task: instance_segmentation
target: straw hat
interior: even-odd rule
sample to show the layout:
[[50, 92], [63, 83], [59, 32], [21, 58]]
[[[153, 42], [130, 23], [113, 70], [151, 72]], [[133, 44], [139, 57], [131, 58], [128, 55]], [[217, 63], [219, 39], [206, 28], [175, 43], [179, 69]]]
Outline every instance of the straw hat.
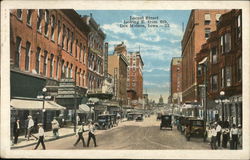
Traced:
[[38, 123], [38, 126], [43, 126], [43, 124], [42, 123]]

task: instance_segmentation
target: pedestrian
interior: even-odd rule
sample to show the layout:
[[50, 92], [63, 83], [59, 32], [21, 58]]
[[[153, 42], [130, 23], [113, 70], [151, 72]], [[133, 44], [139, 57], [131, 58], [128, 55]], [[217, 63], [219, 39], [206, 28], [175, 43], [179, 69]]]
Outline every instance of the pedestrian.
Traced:
[[218, 144], [218, 148], [220, 148], [221, 142], [221, 133], [222, 129], [219, 123], [215, 122], [217, 135], [216, 139]]
[[27, 134], [27, 140], [29, 141], [30, 136], [32, 136], [36, 138], [37, 140], [38, 138], [32, 134], [34, 127], [34, 122], [32, 118], [33, 117], [29, 115], [28, 118], [29, 120], [28, 121]]
[[41, 123], [38, 124], [39, 129], [38, 130], [38, 135], [39, 137], [36, 147], [33, 149], [36, 150], [40, 144], [41, 143], [44, 150], [46, 150], [45, 146], [44, 141], [45, 134], [44, 133], [43, 124]]
[[222, 142], [222, 146], [223, 148], [227, 148], [227, 144], [229, 139], [230, 134], [229, 136], [230, 132], [228, 127], [227, 129], [226, 127], [222, 129], [222, 138], [223, 136]]
[[52, 122], [51, 121], [52, 127], [52, 129], [54, 137], [58, 138], [59, 136], [59, 130], [60, 126], [59, 128], [59, 123], [56, 119], [56, 118], [55, 116]]
[[190, 141], [191, 134], [191, 130], [189, 125], [186, 125], [185, 129], [185, 133], [187, 141]]
[[89, 134], [88, 138], [87, 147], [89, 147], [89, 143], [91, 138], [92, 138], [94, 142], [94, 146], [97, 147], [96, 142], [95, 133], [95, 129], [94, 122], [90, 121], [88, 128], [89, 126]]
[[239, 134], [238, 127], [237, 129], [235, 124], [234, 123], [232, 129], [231, 127], [230, 135], [232, 142], [232, 149], [236, 149], [237, 150], [238, 136], [238, 132]]
[[241, 148], [242, 146], [242, 128], [240, 124], [238, 126], [238, 143]]
[[216, 150], [217, 149], [216, 145], [217, 137], [217, 133], [215, 127], [215, 125], [211, 125], [211, 132], [210, 130], [211, 136], [211, 144], [210, 142], [211, 148], [212, 150]]
[[20, 129], [20, 125], [19, 121], [21, 120], [17, 119], [14, 124], [13, 132], [14, 138], [14, 144], [17, 144], [18, 140], [19, 133]]
[[28, 127], [29, 119], [28, 116], [24, 123], [25, 133], [25, 138], [27, 138], [28, 132]]
[[76, 135], [77, 136], [78, 134], [78, 138], [74, 145], [75, 147], [77, 145], [80, 140], [82, 140], [83, 146], [83, 147], [87, 147], [86, 146], [83, 136], [84, 128], [85, 123], [83, 121], [80, 127], [79, 127], [77, 132]]

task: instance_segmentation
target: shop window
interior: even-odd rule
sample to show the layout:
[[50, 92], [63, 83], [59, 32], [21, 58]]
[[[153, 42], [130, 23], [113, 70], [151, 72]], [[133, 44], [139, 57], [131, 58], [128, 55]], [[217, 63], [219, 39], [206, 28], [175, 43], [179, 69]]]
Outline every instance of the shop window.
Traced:
[[27, 41], [26, 43], [26, 47], [25, 58], [25, 70], [28, 71], [29, 70], [30, 56], [30, 49], [31, 45], [30, 42]]
[[15, 62], [15, 66], [18, 67], [19, 67], [20, 63], [19, 65], [20, 62], [21, 50], [21, 38], [20, 37], [16, 37], [16, 51]]

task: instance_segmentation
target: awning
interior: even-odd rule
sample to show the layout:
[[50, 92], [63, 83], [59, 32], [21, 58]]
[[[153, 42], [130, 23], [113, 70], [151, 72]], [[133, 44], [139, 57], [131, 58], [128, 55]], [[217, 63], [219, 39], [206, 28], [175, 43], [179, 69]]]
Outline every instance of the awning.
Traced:
[[[79, 104], [79, 110], [78, 108], [77, 113], [89, 113], [90, 111], [90, 110], [89, 106], [85, 104], [81, 104], [80, 106]], [[91, 108], [91, 113], [94, 113], [93, 108]]]
[[[35, 100], [29, 99], [31, 100], [23, 99], [11, 99], [11, 109], [20, 110], [42, 110], [43, 108], [43, 101], [41, 100]], [[66, 108], [60, 105], [53, 101], [45, 101], [44, 106], [45, 110], [65, 110]]]

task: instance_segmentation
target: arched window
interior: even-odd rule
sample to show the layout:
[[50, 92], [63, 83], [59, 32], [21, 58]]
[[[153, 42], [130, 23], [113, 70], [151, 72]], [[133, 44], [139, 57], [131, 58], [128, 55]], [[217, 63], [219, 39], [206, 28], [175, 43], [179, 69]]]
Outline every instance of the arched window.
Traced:
[[27, 41], [26, 43], [26, 47], [25, 58], [25, 70], [28, 71], [29, 70], [30, 56], [30, 49], [31, 45], [30, 42]]
[[30, 27], [32, 23], [31, 19], [33, 18], [31, 18], [32, 16], [32, 10], [28, 9], [27, 12], [27, 23]]
[[48, 57], [47, 59], [48, 53], [45, 49], [44, 54], [44, 65], [43, 70], [44, 76], [47, 76], [47, 61]]
[[51, 17], [51, 40], [54, 40], [54, 36], [55, 24], [55, 17], [53, 14]]
[[41, 48], [37, 47], [36, 58], [36, 71], [38, 75], [40, 72], [40, 54]]
[[15, 63], [16, 67], [19, 67], [20, 60], [21, 50], [21, 38], [20, 37], [16, 37], [16, 48]]

